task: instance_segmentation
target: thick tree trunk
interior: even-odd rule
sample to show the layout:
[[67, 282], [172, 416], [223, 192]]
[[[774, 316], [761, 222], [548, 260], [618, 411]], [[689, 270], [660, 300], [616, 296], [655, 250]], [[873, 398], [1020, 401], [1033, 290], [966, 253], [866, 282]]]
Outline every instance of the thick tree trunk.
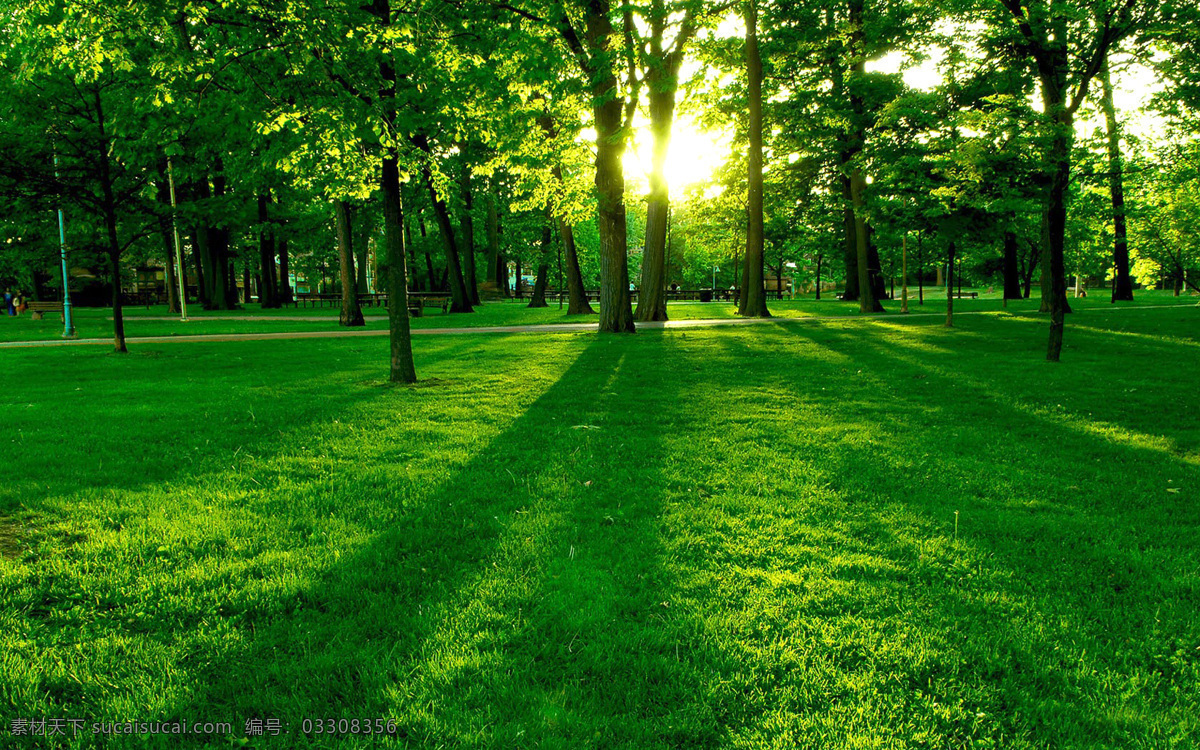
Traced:
[[641, 281], [636, 317], [640, 321], [667, 321], [665, 264], [666, 244], [670, 210], [669, 189], [665, 174], [665, 163], [668, 152], [677, 90], [677, 65], [670, 60], [663, 64], [652, 68], [648, 77], [650, 125], [653, 141], [652, 169], [649, 176], [650, 190], [648, 198]]
[[1100, 72], [1102, 87], [1102, 105], [1106, 121], [1110, 190], [1114, 224], [1114, 280], [1111, 296], [1111, 302], [1133, 300], [1132, 280], [1130, 274], [1130, 261], [1127, 237], [1126, 214], [1124, 203], [1123, 178], [1123, 161], [1120, 144], [1120, 135], [1113, 100], [1113, 93], [1107, 59]]
[[1018, 250], [1016, 233], [1010, 230], [1004, 232], [1003, 258], [1004, 292], [1003, 299], [1021, 299], [1021, 282], [1017, 254]]
[[[1066, 197], [1069, 184], [1072, 117], [1063, 113], [1055, 120], [1050, 151], [1050, 161], [1053, 166], [1047, 211], [1047, 225], [1049, 244], [1047, 249], [1050, 296], [1050, 314], [1051, 318], [1047, 349], [1047, 361], [1059, 361], [1062, 346], [1065, 315], [1070, 310], [1066, 297], [1066, 284], [1064, 258], [1066, 219]], [[1055, 103], [1055, 107], [1046, 107], [1047, 112], [1061, 111], [1061, 103]]]
[[[407, 272], [402, 227], [403, 219], [398, 165], [394, 151], [388, 150], [383, 158], [381, 187], [383, 195], [385, 277], [387, 290], [390, 337], [390, 382], [413, 383], [417, 380], [412, 352], [407, 289]], [[384, 68], [391, 67], [385, 62]]]
[[351, 206], [345, 201], [334, 201], [337, 242], [339, 254], [339, 272], [342, 290], [342, 298], [339, 322], [341, 326], [350, 327], [364, 326], [365, 322], [358, 300], [354, 263], [351, 217]]
[[863, 199], [862, 194], [866, 185], [865, 178], [860, 170], [856, 168], [851, 173], [852, 198], [854, 213], [858, 283], [860, 312], [867, 313], [883, 312], [882, 306], [876, 298], [876, 289], [871, 277], [871, 266], [866, 224], [862, 216]]
[[268, 211], [270, 200], [269, 196], [265, 193], [258, 196], [258, 219], [260, 224], [259, 235], [259, 263], [262, 282], [259, 287], [259, 301], [262, 309], [273, 309], [281, 306], [277, 296], [278, 283], [276, 277], [275, 254], [275, 243], [274, 234], [270, 228]]
[[[203, 234], [203, 240], [199, 246], [203, 270], [202, 274], [205, 287], [205, 297], [204, 308], [210, 310], [231, 310], [237, 306], [229, 297], [230, 280], [228, 270], [228, 247], [229, 239], [228, 230], [209, 224], [200, 228], [199, 232]], [[225, 179], [219, 175], [214, 177], [211, 190], [207, 179], [201, 179], [199, 185], [200, 199], [219, 198], [225, 194]]]
[[[852, 160], [855, 152], [852, 148], [850, 134], [846, 128], [839, 128], [836, 138], [836, 148], [838, 160], [837, 184], [840, 189], [842, 212], [841, 244], [845, 273], [845, 278], [842, 299], [846, 301], [857, 300], [859, 295], [856, 228], [850, 177]], [[840, 101], [846, 96], [845, 85], [845, 66], [840, 49], [834, 49], [828, 60], [831, 98], [835, 101]], [[836, 26], [833, 8], [826, 8], [826, 25], [832, 31]]]
[[[408, 309], [407, 274], [403, 229], [403, 219], [397, 149], [393, 146], [383, 149], [381, 177], [384, 225], [384, 252], [388, 294], [390, 342], [390, 382], [413, 383], [417, 380], [412, 352], [410, 325]], [[386, 121], [394, 124], [396, 115], [394, 100], [395, 94], [396, 74], [390, 57], [384, 56], [380, 63], [380, 75], [386, 85], [382, 93]], [[391, 25], [389, 0], [374, 0], [371, 12], [384, 27]]]
[[622, 160], [626, 147], [627, 135], [623, 118], [624, 99], [620, 91], [614, 65], [617, 60], [613, 43], [614, 33], [610, 3], [606, 0], [595, 0], [587, 5], [586, 26], [586, 52], [578, 40], [568, 40], [577, 56], [587, 58], [583, 63], [589, 78], [594, 127], [596, 131], [595, 181], [597, 188], [597, 224], [599, 237], [600, 307], [598, 328], [600, 332], [631, 332], [635, 330], [629, 285], [626, 210], [624, 198], [625, 187]]
[[766, 302], [764, 270], [765, 259], [764, 253], [763, 158], [762, 65], [757, 38], [757, 0], [745, 0], [747, 93], [748, 97], [748, 149], [747, 238], [742, 286], [739, 294], [738, 315], [748, 317], [770, 317]]

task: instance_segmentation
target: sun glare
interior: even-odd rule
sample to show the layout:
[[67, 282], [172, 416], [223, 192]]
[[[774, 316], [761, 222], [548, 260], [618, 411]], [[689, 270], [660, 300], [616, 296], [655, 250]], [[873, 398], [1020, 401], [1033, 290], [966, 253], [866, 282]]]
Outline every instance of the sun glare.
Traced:
[[[675, 121], [665, 168], [666, 178], [672, 195], [679, 196], [685, 187], [710, 180], [714, 172], [728, 157], [730, 146], [728, 134], [705, 131], [691, 118], [680, 116]], [[649, 174], [652, 166], [653, 138], [649, 128], [649, 123], [644, 120], [637, 125], [634, 141], [624, 157], [626, 179], [631, 191], [643, 194], [649, 190]]]

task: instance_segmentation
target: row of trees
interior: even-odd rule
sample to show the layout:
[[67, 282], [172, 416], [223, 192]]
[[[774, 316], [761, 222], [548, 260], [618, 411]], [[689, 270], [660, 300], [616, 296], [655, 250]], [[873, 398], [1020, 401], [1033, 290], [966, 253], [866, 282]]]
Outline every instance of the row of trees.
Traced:
[[[679, 258], [734, 254], [740, 315], [768, 316], [764, 278], [798, 261], [844, 279], [846, 295], [866, 313], [881, 310], [897, 246], [927, 247], [952, 270], [963, 253], [996, 246], [1006, 296], [1020, 296], [1039, 268], [1051, 327], [1047, 358], [1058, 359], [1065, 313], [1068, 248], [1097, 244], [1086, 217], [1111, 216], [1113, 300], [1132, 298], [1130, 240], [1186, 285], [1194, 255], [1187, 229], [1198, 185], [1185, 158], [1146, 160], [1132, 192], [1111, 93], [1110, 59], [1154, 46], [1171, 52], [1152, 59], [1170, 79], [1169, 114], [1190, 134], [1195, 102], [1196, 8], [1157, 0], [957, 0], [953, 3], [818, 0], [671, 1], [419, 0], [313, 5], [292, 0], [161, 3], [124, 0], [100, 5], [0, 1], [0, 195], [6, 239], [0, 263], [44, 269], [57, 246], [48, 212], [64, 205], [73, 216], [72, 252], [102, 254], [110, 271], [117, 350], [124, 351], [119, 278], [126, 253], [173, 257], [173, 224], [186, 239], [201, 301], [214, 310], [235, 306], [238, 267], [268, 308], [287, 302], [289, 261], [302, 258], [334, 276], [327, 237], [335, 236], [345, 325], [358, 324], [368, 241], [376, 243], [377, 279], [390, 296], [393, 381], [415, 380], [406, 312], [409, 285], [448, 289], [454, 312], [469, 313], [484, 294], [507, 292], [507, 256], [536, 270], [535, 304], [543, 303], [558, 238], [572, 314], [591, 313], [584, 290], [589, 267], [599, 276], [599, 330], [618, 333], [667, 316], [665, 293], [677, 227]], [[673, 209], [664, 166], [681, 89], [704, 123], [734, 128], [733, 155], [716, 179], [724, 189], [696, 191]], [[654, 156], [643, 213], [638, 309], [630, 303], [630, 215], [623, 159], [639, 110], [648, 118]], [[897, 76], [868, 72], [868, 61], [895, 50], [914, 54], [933, 45], [946, 49], [944, 84], [931, 91], [911, 91]], [[1101, 160], [1076, 137], [1076, 116], [1094, 106], [1108, 118]], [[1099, 211], [1093, 196], [1098, 175], [1109, 183], [1110, 209]], [[697, 75], [681, 80], [689, 59]]]

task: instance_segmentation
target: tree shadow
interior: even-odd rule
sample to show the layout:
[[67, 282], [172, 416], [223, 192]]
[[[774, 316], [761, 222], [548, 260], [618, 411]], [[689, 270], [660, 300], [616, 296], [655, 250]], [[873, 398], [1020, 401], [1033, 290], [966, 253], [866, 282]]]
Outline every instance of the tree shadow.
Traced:
[[[688, 414], [675, 408], [671, 380], [661, 377], [671, 351], [588, 336], [587, 345], [565, 372], [508, 426], [434, 488], [413, 495], [381, 493], [373, 501], [392, 505], [396, 514], [362, 545], [285, 596], [234, 614], [240, 635], [210, 656], [210, 667], [191, 671], [193, 687], [171, 713], [277, 717], [290, 721], [292, 736], [263, 743], [295, 747], [302, 717], [392, 717], [402, 744], [493, 746], [713, 746], [721, 733], [688, 647], [699, 627], [677, 604], [658, 529], [665, 501], [689, 488], [672, 488], [670, 456], [688, 432]], [[364, 739], [342, 737], [328, 746], [353, 746]], [[306, 740], [321, 747], [326, 738]]]

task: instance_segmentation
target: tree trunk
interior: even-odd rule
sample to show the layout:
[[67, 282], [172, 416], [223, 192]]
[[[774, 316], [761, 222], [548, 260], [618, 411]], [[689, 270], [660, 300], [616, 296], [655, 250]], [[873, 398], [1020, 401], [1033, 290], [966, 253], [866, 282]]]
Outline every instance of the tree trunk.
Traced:
[[953, 327], [953, 309], [954, 285], [953, 281], [954, 275], [954, 266], [956, 251], [955, 241], [951, 241], [948, 246], [947, 254], [948, 258], [946, 279], [947, 313], [945, 327]]
[[[176, 256], [174, 241], [174, 235], [171, 219], [164, 217], [160, 222], [160, 234], [163, 246], [166, 292], [168, 313], [180, 313], [180, 302], [178, 292], [178, 280], [174, 260]], [[161, 178], [156, 181], [157, 200], [164, 209], [171, 207], [169, 185], [165, 178]]]
[[1110, 74], [1106, 58], [1100, 73], [1102, 88], [1102, 106], [1105, 115], [1107, 136], [1110, 190], [1114, 224], [1114, 281], [1110, 301], [1133, 301], [1133, 295], [1123, 189], [1123, 161], [1120, 144], [1120, 135], [1115, 112]]
[[473, 311], [470, 296], [467, 290], [460, 263], [454, 230], [446, 204], [437, 194], [430, 169], [426, 165], [423, 169], [428, 194], [433, 206], [434, 213], [441, 235], [447, 265], [446, 269], [451, 295], [451, 303], [450, 312], [468, 313]]
[[762, 83], [763, 72], [757, 37], [757, 0], [745, 0], [747, 93], [748, 97], [748, 150], [747, 237], [742, 288], [739, 293], [738, 315], [746, 317], [770, 317], [766, 302], [764, 268], [763, 143]]
[[923, 232], [918, 229], [917, 236], [917, 269], [918, 291], [918, 304], [923, 306], [923, 275], [924, 271], [923, 260]]
[[469, 303], [474, 306], [480, 304], [479, 286], [477, 276], [474, 228], [472, 213], [473, 203], [473, 194], [471, 181], [472, 173], [469, 158], [470, 144], [465, 142], [459, 145], [463, 158], [463, 166], [460, 176], [459, 186], [462, 208], [459, 219], [461, 251], [461, 260], [465, 273], [464, 277]]
[[[403, 219], [397, 150], [394, 145], [383, 149], [381, 177], [384, 225], [384, 251], [388, 292], [390, 343], [390, 382], [416, 383], [415, 367], [412, 353], [410, 325], [408, 310], [407, 273], [403, 231]], [[395, 103], [396, 74], [390, 57], [383, 56], [380, 63], [381, 77], [386, 84], [381, 94], [384, 104], [384, 118], [390, 124], [394, 124], [396, 116]], [[390, 0], [374, 0], [371, 12], [385, 28], [390, 25]]]
[[1029, 250], [1023, 269], [1023, 299], [1029, 299], [1031, 295], [1032, 278], [1034, 274], [1035, 269], [1040, 268], [1041, 262], [1041, 251], [1039, 245], [1028, 240], [1026, 243]]
[[[412, 240], [411, 229], [411, 219], [406, 216], [403, 221], [402, 227], [404, 243], [406, 247], [408, 267], [413, 269], [417, 268], [417, 260], [415, 254], [415, 244]], [[376, 268], [377, 277], [376, 280], [376, 289], [379, 291], [385, 291], [386, 284], [381, 278], [379, 270], [380, 264], [378, 256], [380, 251], [377, 251]], [[416, 286], [414, 281], [411, 286]]]
[[369, 262], [369, 242], [372, 226], [370, 220], [371, 216], [368, 210], [370, 203], [364, 203], [357, 211], [356, 231], [353, 236], [353, 243], [355, 254], [356, 287], [360, 294], [367, 293], [369, 289], [368, 274], [367, 270]]
[[1010, 230], [1004, 232], [1003, 261], [1004, 289], [1003, 296], [1004, 300], [1021, 298], [1021, 282], [1018, 264], [1017, 252], [1018, 250], [1016, 233]]
[[365, 326], [365, 322], [358, 300], [356, 280], [355, 276], [350, 206], [347, 202], [338, 200], [334, 203], [337, 240], [339, 255], [339, 268], [342, 291], [342, 300], [339, 320], [340, 326], [351, 327]]
[[93, 89], [96, 120], [100, 138], [98, 150], [98, 159], [102, 192], [103, 210], [112, 282], [112, 307], [114, 326], [114, 350], [118, 353], [127, 353], [123, 323], [123, 315], [121, 297], [121, 280], [120, 257], [122, 249], [119, 242], [117, 230], [116, 204], [113, 187], [108, 142], [105, 125], [105, 116], [99, 86]]
[[[1070, 148], [1072, 117], [1063, 113], [1055, 120], [1050, 151], [1050, 161], [1053, 166], [1050, 194], [1046, 212], [1049, 243], [1047, 268], [1049, 277], [1051, 318], [1046, 357], [1048, 361], [1059, 361], [1062, 346], [1065, 315], [1070, 309], [1066, 299], [1066, 285], [1064, 261], [1066, 218], [1066, 202], [1070, 173]], [[1061, 111], [1061, 102], [1052, 107], [1046, 107], [1047, 112]]]
[[552, 207], [548, 202], [545, 212], [545, 220], [542, 230], [539, 258], [535, 283], [528, 307], [533, 308], [548, 307], [545, 296], [548, 279], [549, 265], [553, 254], [552, 237]]
[[[859, 295], [856, 228], [850, 177], [852, 161], [854, 154], [850, 141], [850, 134], [845, 127], [837, 129], [836, 146], [838, 161], [837, 183], [840, 188], [842, 212], [842, 247], [845, 277], [842, 299], [846, 301], [857, 300]], [[841, 101], [845, 96], [845, 65], [840, 53], [840, 48], [835, 48], [828, 59], [831, 98], [835, 101]], [[826, 25], [831, 31], [837, 27], [832, 7], [826, 9]]]
[[672, 59], [652, 67], [648, 75], [650, 127], [653, 138], [652, 168], [649, 176], [650, 190], [648, 198], [641, 281], [636, 317], [640, 321], [664, 321], [668, 319], [666, 304], [665, 256], [670, 207], [669, 189], [665, 174], [665, 163], [669, 147], [678, 83], [678, 63]]
[[268, 210], [270, 199], [268, 194], [264, 193], [258, 196], [258, 219], [260, 224], [259, 235], [259, 263], [262, 282], [259, 287], [259, 301], [262, 309], [275, 309], [281, 306], [277, 296], [278, 284], [276, 278], [275, 255], [275, 240], [274, 235], [270, 228]]
[[876, 290], [871, 275], [871, 266], [866, 224], [862, 216], [863, 199], [862, 193], [866, 185], [865, 178], [860, 169], [856, 168], [851, 173], [852, 196], [854, 212], [858, 280], [860, 312], [870, 314], [884, 311], [882, 305], [876, 298]]
[[208, 290], [204, 267], [204, 259], [207, 255], [208, 233], [202, 226], [195, 226], [191, 232], [192, 258], [197, 280], [197, 300], [203, 308], [207, 308]]
[[1049, 248], [1050, 241], [1049, 236], [1049, 224], [1048, 220], [1049, 210], [1047, 201], [1047, 206], [1043, 211], [1041, 225], [1041, 243], [1042, 251], [1039, 264], [1040, 282], [1039, 282], [1041, 294], [1039, 312], [1044, 313], [1050, 313], [1050, 301], [1052, 294], [1048, 264], [1050, 255]]
[[278, 302], [282, 304], [289, 304], [294, 302], [293, 290], [290, 281], [288, 243], [286, 239], [279, 238], [276, 245], [279, 258], [279, 271]]
[[821, 297], [821, 269], [823, 254], [819, 254], [816, 256], [815, 291], [815, 298], [818, 302]]
[[422, 213], [418, 213], [418, 227], [421, 235], [427, 274], [426, 291], [431, 292], [442, 289], [440, 285], [436, 279], [436, 275], [427, 240], [427, 232]]
[[574, 240], [572, 227], [560, 216], [558, 222], [564, 248], [566, 281], [568, 294], [568, 315], [595, 314], [588, 300], [579, 265], [576, 246]]
[[635, 330], [629, 285], [626, 210], [624, 198], [625, 186], [622, 161], [627, 142], [627, 134], [623, 120], [624, 99], [620, 92], [614, 64], [617, 59], [613, 45], [614, 30], [609, 0], [594, 0], [587, 5], [586, 24], [587, 52], [576, 39], [571, 45], [577, 56], [587, 57], [583, 64], [589, 79], [594, 128], [596, 132], [595, 181], [597, 188], [597, 224], [599, 237], [600, 295], [599, 332], [631, 332]]
[[[499, 213], [494, 189], [488, 194], [487, 211], [487, 255], [486, 259], [488, 279], [495, 284], [499, 293], [506, 298], [510, 296], [507, 274], [507, 265], [501, 249]], [[559, 175], [561, 180], [561, 169]]]
[[[204, 283], [206, 288], [204, 308], [208, 310], [231, 310], [237, 306], [229, 298], [228, 249], [229, 236], [227, 230], [208, 224], [199, 230], [204, 236], [200, 247]], [[207, 177], [200, 180], [200, 198], [205, 199], [223, 197], [225, 190], [225, 179], [219, 176], [214, 177], [211, 192]]]

